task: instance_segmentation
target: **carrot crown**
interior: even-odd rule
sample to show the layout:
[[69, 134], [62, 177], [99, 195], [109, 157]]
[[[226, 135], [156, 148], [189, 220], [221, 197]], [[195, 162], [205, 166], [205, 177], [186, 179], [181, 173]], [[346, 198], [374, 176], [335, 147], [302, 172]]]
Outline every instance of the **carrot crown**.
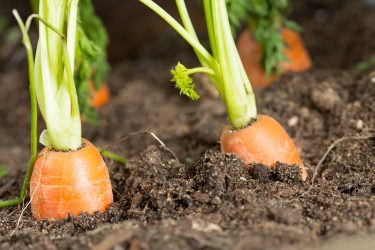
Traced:
[[[81, 145], [81, 125], [79, 108], [73, 73], [75, 54], [76, 36], [77, 8], [78, 0], [39, 0], [39, 14], [30, 17], [39, 19], [39, 39], [35, 58], [35, 62], [29, 59], [29, 66], [33, 66], [33, 76], [29, 80], [35, 84], [36, 95], [38, 104], [47, 127], [42, 133], [40, 137], [41, 143], [56, 150], [77, 150]], [[30, 58], [33, 58], [30, 40], [27, 33], [31, 19], [24, 25], [16, 12], [14, 12], [23, 34], [23, 40]]]
[[195, 92], [193, 80], [190, 77], [191, 74], [202, 72], [207, 74], [218, 91], [227, 108], [228, 117], [233, 129], [239, 129], [245, 127], [251, 120], [256, 118], [257, 113], [256, 109], [255, 98], [248, 78], [243, 67], [232, 36], [225, 0], [203, 0], [205, 14], [208, 32], [212, 53], [209, 53], [201, 44], [197, 36], [189, 16], [184, 0], [176, 0], [176, 2], [183, 25], [178, 22], [152, 0], [139, 0], [159, 15], [187, 41], [193, 48], [200, 62], [201, 66], [196, 68], [188, 69], [180, 63], [171, 71], [176, 87], [179, 88], [181, 93], [186, 95], [195, 101], [200, 96]]

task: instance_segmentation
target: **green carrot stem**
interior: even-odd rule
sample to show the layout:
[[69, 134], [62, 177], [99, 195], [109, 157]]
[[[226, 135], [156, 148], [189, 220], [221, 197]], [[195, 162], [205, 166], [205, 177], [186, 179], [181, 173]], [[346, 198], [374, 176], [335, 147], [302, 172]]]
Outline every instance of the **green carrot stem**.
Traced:
[[113, 160], [118, 163], [124, 165], [126, 164], [128, 160], [117, 154], [100, 148], [98, 148], [99, 151], [101, 155], [108, 158]]
[[190, 75], [192, 74], [201, 73], [205, 73], [211, 76], [215, 76], [216, 72], [210, 68], [204, 67], [197, 67], [195, 68], [188, 69], [187, 68], [186, 73]]
[[173, 28], [200, 54], [207, 64], [211, 65], [211, 67], [217, 66], [215, 61], [214, 59], [209, 53], [199, 42], [194, 35], [192, 35], [171, 16], [157, 4], [150, 0], [138, 0], [147, 6], [160, 16]]
[[[27, 169], [21, 189], [19, 203], [22, 203], [27, 193], [29, 186], [30, 179], [32, 174], [35, 161], [37, 154], [37, 122], [38, 118], [37, 107], [37, 101], [35, 84], [34, 67], [34, 59], [31, 42], [27, 32], [31, 21], [34, 16], [33, 15], [28, 19], [26, 23], [26, 28], [16, 10], [14, 10], [13, 13], [16, 18], [22, 32], [23, 36], [23, 43], [26, 49], [27, 55], [28, 64], [29, 84], [30, 105], [31, 115], [30, 141], [30, 150], [31, 154], [29, 160]], [[52, 29], [53, 27], [48, 24], [44, 22], [43, 23]], [[41, 19], [36, 16], [36, 18]]]
[[[30, 150], [31, 154], [29, 160], [27, 169], [21, 189], [20, 196], [16, 198], [8, 200], [0, 201], [0, 207], [7, 207], [17, 205], [22, 203], [27, 193], [28, 188], [34, 165], [37, 154], [37, 101], [35, 88], [34, 67], [34, 58], [30, 39], [27, 33], [29, 25], [25, 25], [22, 21], [17, 11], [13, 9], [13, 13], [17, 21], [22, 33], [23, 37], [23, 43], [26, 49], [27, 55], [28, 64], [29, 84], [30, 104], [31, 114], [31, 120], [30, 143]], [[37, 16], [31, 16], [28, 20], [32, 20], [31, 19]], [[28, 24], [31, 22], [29, 21], [26, 23]]]
[[[40, 142], [46, 146], [50, 147], [56, 150], [77, 150], [81, 145], [81, 125], [79, 112], [75, 90], [73, 86], [74, 80], [72, 73], [74, 67], [75, 49], [76, 44], [77, 10], [78, 0], [66, 0], [59, 2], [48, 0], [40, 0], [39, 9], [40, 19], [44, 21], [39, 24], [47, 23], [56, 28], [52, 29], [45, 25], [39, 25], [39, 38], [34, 67], [35, 75], [36, 93], [39, 106], [47, 127], [40, 137]], [[64, 36], [63, 40], [61, 36], [62, 32]]]
[[1, 200], [0, 203], [0, 208], [10, 207], [11, 206], [15, 206], [21, 203], [19, 201], [21, 200], [17, 197], [12, 199], [6, 200]]
[[151, 9], [167, 22], [173, 28], [192, 46], [202, 66], [194, 69], [188, 69], [180, 63], [170, 72], [174, 75], [172, 81], [176, 83], [176, 87], [180, 89], [180, 93], [184, 94], [194, 100], [199, 99], [199, 95], [194, 91], [194, 84], [189, 75], [198, 72], [204, 72], [208, 74], [212, 82], [218, 91], [227, 108], [228, 117], [233, 129], [240, 129], [247, 126], [257, 115], [255, 97], [240, 58], [234, 41], [232, 35], [227, 12], [225, 0], [203, 0], [208, 33], [211, 46], [212, 54], [208, 54], [207, 50], [202, 46], [198, 39], [185, 6], [184, 0], [176, 0], [176, 1], [184, 28], [170, 15], [152, 0], [138, 0]]

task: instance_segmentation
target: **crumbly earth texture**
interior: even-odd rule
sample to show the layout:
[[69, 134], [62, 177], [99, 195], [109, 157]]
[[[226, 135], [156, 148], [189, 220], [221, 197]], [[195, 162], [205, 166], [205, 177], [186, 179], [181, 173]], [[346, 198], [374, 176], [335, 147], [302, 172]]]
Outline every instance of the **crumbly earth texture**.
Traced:
[[[97, 127], [84, 123], [84, 135], [97, 145], [128, 157], [129, 161], [124, 167], [107, 158], [116, 201], [104, 214], [84, 215], [59, 221], [36, 221], [32, 219], [30, 208], [26, 208], [21, 217], [21, 208], [13, 207], [0, 210], [0, 249], [219, 249], [300, 249], [324, 247], [328, 249], [344, 249], [351, 242], [358, 242], [357, 247], [361, 244], [375, 244], [371, 241], [375, 230], [375, 71], [359, 72], [351, 70], [354, 65], [332, 66], [322, 63], [309, 72], [284, 76], [270, 88], [256, 93], [259, 112], [271, 115], [282, 123], [294, 140], [309, 171], [310, 177], [305, 183], [300, 181], [298, 168], [279, 163], [272, 171], [258, 164], [244, 166], [241, 160], [232, 155], [224, 155], [219, 151], [218, 138], [226, 122], [225, 108], [205, 77], [197, 76], [196, 81], [201, 100], [194, 102], [178, 95], [169, 80], [168, 70], [177, 59], [188, 65], [196, 64], [187, 47], [178, 39], [176, 47], [184, 49], [175, 58], [163, 57], [152, 51], [163, 50], [163, 38], [135, 61], [126, 61], [113, 67], [109, 80], [113, 98], [100, 112], [101, 119]], [[7, 167], [8, 174], [0, 179], [0, 198], [9, 198], [17, 195], [26, 166], [28, 155], [29, 117], [26, 66], [13, 58], [10, 64], [0, 70], [0, 164]], [[319, 54], [318, 63], [329, 59], [330, 55]], [[308, 39], [314, 50], [318, 46]], [[375, 31], [374, 27], [364, 34]], [[44, 126], [40, 119], [40, 130]], [[340, 7], [348, 11], [349, 7]], [[4, 64], [4, 56], [0, 60]]]

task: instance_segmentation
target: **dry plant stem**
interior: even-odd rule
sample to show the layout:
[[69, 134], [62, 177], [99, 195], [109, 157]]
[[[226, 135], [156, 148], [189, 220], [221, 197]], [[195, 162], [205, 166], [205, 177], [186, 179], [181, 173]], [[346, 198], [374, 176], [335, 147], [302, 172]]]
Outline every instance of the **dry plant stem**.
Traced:
[[142, 135], [149, 135], [151, 136], [159, 143], [163, 150], [168, 151], [174, 158], [178, 163], [180, 163], [179, 159], [175, 153], [171, 149], [167, 147], [163, 141], [152, 132], [146, 131], [140, 131], [142, 132], [137, 132], [131, 133], [124, 137], [119, 139], [112, 144], [107, 146], [103, 149], [101, 150], [104, 150], [112, 146], [123, 142], [129, 139], [130, 137]]
[[[22, 207], [19, 217], [18, 217], [15, 229], [10, 233], [10, 237], [11, 236], [16, 232], [20, 225], [22, 220], [22, 217], [28, 206], [31, 202], [30, 200], [26, 205], [26, 207], [23, 199], [22, 201]], [[14, 213], [16, 211], [15, 209]]]
[[22, 221], [22, 218], [24, 213], [31, 203], [31, 199], [26, 203], [28, 204], [24, 205], [24, 199], [22, 203], [23, 204], [22, 207], [21, 212], [17, 220], [17, 223], [15, 228], [11, 233], [10, 235], [12, 236], [18, 229]]

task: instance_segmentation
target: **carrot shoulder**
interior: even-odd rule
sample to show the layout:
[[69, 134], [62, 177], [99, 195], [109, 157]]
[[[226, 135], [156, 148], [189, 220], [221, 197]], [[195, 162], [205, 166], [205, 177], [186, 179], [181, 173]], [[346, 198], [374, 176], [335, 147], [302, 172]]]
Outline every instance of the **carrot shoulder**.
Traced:
[[34, 169], [30, 183], [31, 207], [34, 218], [39, 219], [60, 219], [65, 218], [70, 214], [75, 216], [83, 212], [93, 213], [96, 211], [104, 211], [113, 201], [112, 189], [106, 165], [97, 149], [87, 140], [83, 139], [83, 147], [75, 151], [56, 151], [45, 148], [40, 152], [35, 162]]
[[253, 163], [260, 163], [271, 168], [274, 167], [277, 161], [291, 165], [297, 164], [301, 170], [303, 180], [307, 179], [307, 173], [294, 142], [280, 124], [275, 120], [269, 116], [265, 115], [258, 115], [257, 120], [252, 124], [245, 128], [235, 131], [231, 131], [227, 126], [224, 130], [221, 136], [221, 151], [225, 153], [233, 153], [242, 159], [246, 164]]
[[[267, 76], [261, 64], [262, 49], [249, 30], [245, 30], [240, 36], [237, 42], [237, 48], [246, 72], [249, 77], [254, 88], [263, 88], [269, 86], [276, 78], [275, 73]], [[284, 49], [284, 53], [287, 59], [288, 60], [283, 63], [281, 73], [294, 72], [299, 72], [307, 70], [312, 67], [312, 63], [308, 53], [299, 34], [288, 29], [283, 29], [281, 33], [286, 46]]]

